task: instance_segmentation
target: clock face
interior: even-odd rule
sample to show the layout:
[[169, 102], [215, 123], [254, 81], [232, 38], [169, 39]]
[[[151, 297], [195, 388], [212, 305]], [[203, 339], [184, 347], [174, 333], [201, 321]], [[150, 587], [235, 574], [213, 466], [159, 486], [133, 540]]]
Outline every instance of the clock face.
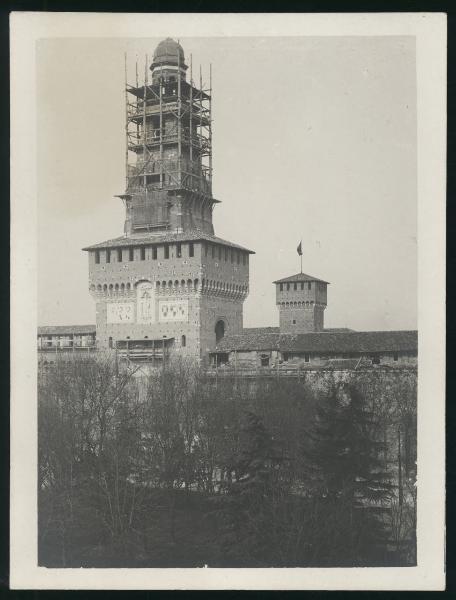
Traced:
[[107, 306], [107, 323], [130, 323], [134, 321], [134, 303], [109, 303]]

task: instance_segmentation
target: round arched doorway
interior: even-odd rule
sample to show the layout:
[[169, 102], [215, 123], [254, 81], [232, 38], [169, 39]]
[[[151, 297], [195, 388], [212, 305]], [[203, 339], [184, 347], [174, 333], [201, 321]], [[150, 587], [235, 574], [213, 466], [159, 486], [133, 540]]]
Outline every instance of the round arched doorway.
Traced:
[[225, 325], [224, 321], [220, 319], [216, 323], [215, 327], [216, 343], [217, 343], [224, 337], [225, 331]]

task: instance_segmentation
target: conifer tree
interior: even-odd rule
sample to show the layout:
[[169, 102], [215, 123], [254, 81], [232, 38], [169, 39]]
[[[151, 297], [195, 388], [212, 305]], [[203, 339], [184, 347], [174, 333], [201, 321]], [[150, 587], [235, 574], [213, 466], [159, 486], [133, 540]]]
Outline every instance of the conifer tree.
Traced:
[[278, 445], [266, 429], [260, 417], [252, 412], [245, 412], [241, 432], [241, 444], [239, 453], [233, 464], [228, 467], [232, 474], [232, 478], [226, 485], [225, 494], [215, 499], [219, 507], [216, 513], [221, 523], [220, 541], [226, 557], [238, 562], [244, 566], [261, 566], [269, 564], [274, 550], [273, 540], [275, 508], [286, 491], [280, 481], [280, 468], [285, 459]]
[[309, 485], [312, 497], [316, 500], [316, 514], [321, 527], [318, 539], [312, 541], [314, 549], [313, 561], [336, 566], [338, 562], [348, 565], [362, 565], [385, 561], [386, 543], [383, 523], [386, 502], [392, 491], [389, 473], [385, 472], [381, 456], [382, 442], [378, 442], [378, 428], [373, 416], [366, 408], [364, 399], [357, 389], [350, 385], [333, 389], [318, 408], [314, 425], [308, 434], [307, 449]]

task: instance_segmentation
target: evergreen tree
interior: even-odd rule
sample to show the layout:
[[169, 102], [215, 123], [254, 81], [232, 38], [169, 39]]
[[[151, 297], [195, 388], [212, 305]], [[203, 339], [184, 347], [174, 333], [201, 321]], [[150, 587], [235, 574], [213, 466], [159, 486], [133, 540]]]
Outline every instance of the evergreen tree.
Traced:
[[311, 495], [315, 501], [316, 517], [321, 524], [318, 539], [312, 540], [314, 562], [337, 566], [341, 561], [345, 565], [381, 564], [386, 558], [386, 543], [383, 523], [386, 503], [392, 490], [389, 474], [385, 472], [380, 452], [384, 443], [378, 441], [378, 427], [373, 415], [366, 409], [364, 398], [354, 386], [335, 387], [318, 408], [314, 425], [308, 435], [306, 453], [308, 460], [308, 472]]
[[221, 524], [219, 539], [225, 557], [230, 559], [230, 564], [238, 560], [240, 566], [263, 566], [270, 565], [274, 551], [274, 536], [276, 532], [276, 519], [281, 500], [287, 492], [281, 480], [280, 468], [285, 459], [278, 445], [266, 429], [260, 417], [252, 412], [246, 412], [242, 423], [239, 455], [226, 467], [231, 476], [225, 484], [225, 493], [213, 499], [219, 505], [216, 514]]

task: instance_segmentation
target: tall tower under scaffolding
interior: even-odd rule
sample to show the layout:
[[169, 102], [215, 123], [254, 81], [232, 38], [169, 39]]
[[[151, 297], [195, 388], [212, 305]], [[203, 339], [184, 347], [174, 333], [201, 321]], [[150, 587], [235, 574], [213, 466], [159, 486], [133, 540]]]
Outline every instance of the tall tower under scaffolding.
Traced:
[[138, 68], [136, 64], [136, 80], [134, 85], [126, 83], [126, 180], [126, 191], [121, 196], [126, 206], [125, 234], [168, 231], [178, 233], [196, 229], [213, 235], [212, 212], [216, 200], [212, 197], [212, 127], [211, 104], [211, 68], [209, 74], [209, 84], [204, 86], [200, 67], [199, 74], [199, 86], [195, 83], [191, 64], [189, 83], [183, 50], [180, 45], [168, 37], [158, 45], [154, 54], [149, 77], [147, 57], [143, 82], [138, 81]]
[[243, 324], [243, 303], [248, 294], [250, 250], [214, 236], [212, 213], [217, 200], [212, 197], [212, 156], [211, 69], [208, 84], [204, 84], [200, 69], [197, 84], [194, 79], [191, 59], [189, 70], [181, 45], [168, 37], [157, 45], [150, 68], [147, 56], [142, 83], [136, 66], [134, 84], [126, 82], [126, 190], [118, 196], [125, 202], [126, 213], [124, 235], [85, 248], [89, 255], [89, 289], [96, 302], [96, 337], [99, 350], [116, 350], [120, 359], [159, 363], [172, 353], [205, 359], [225, 333], [241, 333]]

